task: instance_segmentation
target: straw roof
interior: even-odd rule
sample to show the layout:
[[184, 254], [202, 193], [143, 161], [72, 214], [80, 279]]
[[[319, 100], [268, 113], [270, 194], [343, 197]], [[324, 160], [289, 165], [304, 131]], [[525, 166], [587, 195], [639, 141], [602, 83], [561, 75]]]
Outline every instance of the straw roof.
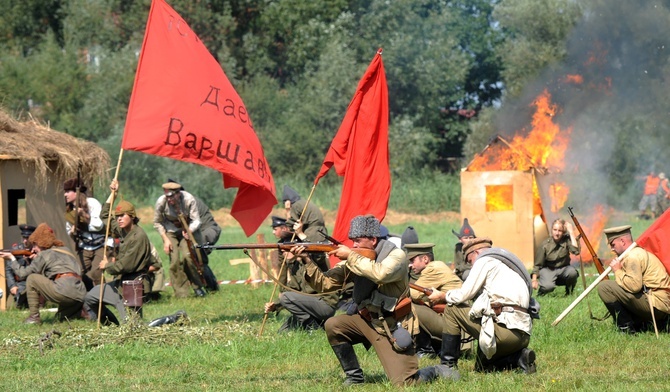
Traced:
[[110, 166], [110, 158], [106, 151], [94, 143], [80, 139], [64, 133], [56, 131], [34, 120], [22, 122], [16, 120], [0, 108], [0, 160], [19, 160], [26, 171], [35, 170], [34, 176], [39, 185], [45, 185], [49, 177], [64, 179], [77, 176], [77, 169], [81, 167], [81, 177], [85, 184], [90, 185], [94, 180], [107, 179], [107, 171]]

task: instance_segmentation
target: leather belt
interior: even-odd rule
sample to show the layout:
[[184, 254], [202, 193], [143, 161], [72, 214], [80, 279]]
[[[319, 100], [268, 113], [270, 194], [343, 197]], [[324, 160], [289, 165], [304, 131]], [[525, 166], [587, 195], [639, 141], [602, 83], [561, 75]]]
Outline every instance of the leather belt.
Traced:
[[78, 279], [81, 280], [81, 276], [75, 273], [67, 272], [69, 273], [66, 273], [56, 274], [54, 280], [57, 280], [61, 278], [69, 277], [73, 277]]
[[491, 307], [497, 317], [499, 315], [503, 312], [508, 312], [519, 311], [527, 314], [529, 313], [528, 309], [515, 305], [505, 305], [497, 303], [491, 303]]

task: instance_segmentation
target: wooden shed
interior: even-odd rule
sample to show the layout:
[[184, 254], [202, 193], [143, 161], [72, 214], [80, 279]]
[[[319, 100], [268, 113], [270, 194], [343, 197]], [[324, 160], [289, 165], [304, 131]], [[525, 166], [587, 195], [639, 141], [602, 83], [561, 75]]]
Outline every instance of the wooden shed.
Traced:
[[[109, 155], [97, 145], [51, 129], [35, 121], [19, 122], [4, 111], [0, 110], [0, 245], [4, 250], [21, 241], [18, 225], [26, 223], [36, 226], [41, 223], [47, 223], [56, 232], [56, 237], [72, 247], [74, 245], [65, 231], [63, 183], [66, 179], [76, 176], [78, 169], [84, 182], [90, 189], [94, 179], [106, 178], [110, 163]], [[4, 260], [0, 259], [0, 289], [6, 292]], [[0, 301], [0, 309], [5, 310], [7, 294]]]
[[490, 237], [493, 241], [494, 246], [505, 248], [518, 256], [529, 270], [533, 268], [535, 248], [549, 235], [546, 222], [553, 220], [545, 214], [550, 213], [542, 208], [540, 193], [537, 186], [538, 178], [546, 174], [546, 169], [535, 167], [524, 152], [514, 148], [501, 136], [495, 136], [487, 146], [472, 161], [468, 166], [461, 171], [461, 216], [468, 219], [478, 237]]

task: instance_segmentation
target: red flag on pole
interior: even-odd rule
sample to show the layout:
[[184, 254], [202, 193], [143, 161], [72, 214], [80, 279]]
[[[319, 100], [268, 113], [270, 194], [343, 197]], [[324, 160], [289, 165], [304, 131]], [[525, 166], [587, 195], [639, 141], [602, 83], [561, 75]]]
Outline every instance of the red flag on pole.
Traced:
[[351, 219], [360, 214], [371, 214], [381, 221], [385, 216], [390, 196], [391, 185], [388, 144], [388, 122], [389, 118], [388, 99], [388, 90], [380, 48], [360, 81], [340, 127], [327, 153], [320, 171], [315, 180], [315, 185], [334, 165], [337, 174], [344, 177], [341, 197], [333, 235], [338, 240], [349, 244], [348, 232]]
[[222, 173], [224, 188], [239, 187], [238, 192], [232, 206], [231, 215], [239, 222], [247, 236], [253, 234], [277, 203], [274, 182], [261, 145], [245, 106], [218, 63], [183, 19], [164, 0], [153, 0], [150, 12], [128, 111], [122, 144], [122, 148], [194, 163], [212, 168]]
[[636, 240], [637, 244], [646, 250], [652, 253], [658, 257], [665, 267], [666, 271], [670, 272], [670, 241], [667, 239], [670, 239], [670, 209], [668, 209]]

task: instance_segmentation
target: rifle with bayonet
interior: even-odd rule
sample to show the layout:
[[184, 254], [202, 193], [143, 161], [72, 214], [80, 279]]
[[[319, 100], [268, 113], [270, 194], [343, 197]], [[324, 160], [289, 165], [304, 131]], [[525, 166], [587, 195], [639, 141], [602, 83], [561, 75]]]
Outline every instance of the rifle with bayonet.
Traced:
[[[258, 244], [254, 243], [244, 244], [235, 244], [213, 245], [207, 244], [196, 246], [199, 248], [205, 250], [231, 250], [254, 249], [277, 249], [283, 251], [290, 251], [293, 247], [300, 246], [304, 247], [307, 253], [329, 252], [337, 249], [339, 245], [332, 242], [281, 242], [277, 243], [272, 243]], [[376, 259], [376, 253], [373, 249], [357, 248], [353, 248], [352, 251], [372, 260]]]
[[[589, 240], [584, 231], [573, 212], [571, 207], [568, 207], [568, 212], [574, 223], [590, 254], [594, 263], [599, 274], [602, 274], [605, 270], [602, 263], [597, 254], [593, 248]], [[604, 279], [609, 279], [606, 275]]]

